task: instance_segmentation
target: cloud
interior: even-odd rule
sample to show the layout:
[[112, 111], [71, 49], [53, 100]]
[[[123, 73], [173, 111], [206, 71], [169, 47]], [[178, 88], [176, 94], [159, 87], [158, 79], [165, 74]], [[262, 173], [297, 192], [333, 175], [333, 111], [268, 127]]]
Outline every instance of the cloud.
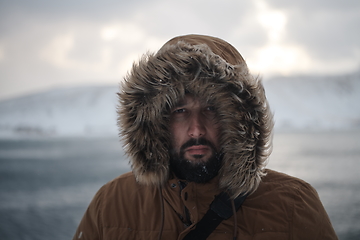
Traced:
[[4, 47], [0, 42], [0, 63], [5, 57], [5, 52]]
[[212, 35], [225, 39], [237, 48], [247, 61], [251, 70], [264, 76], [280, 74], [337, 74], [356, 70], [360, 65], [360, 34], [357, 28], [360, 21], [360, 1], [300, 1], [268, 0], [244, 1], [226, 0], [222, 1], [202, 0], [167, 1], [163, 0], [147, 1], [121, 1], [109, 0], [99, 1], [71, 0], [57, 1], [35, 0], [30, 2], [25, 0], [0, 1], [0, 77], [1, 81], [0, 98], [2, 97], [63, 84], [98, 83], [117, 83], [130, 69], [133, 61], [138, 60], [142, 54], [148, 51], [155, 51], [171, 38], [178, 35], [193, 33]]
[[302, 1], [269, 0], [269, 5], [276, 8], [281, 9], [288, 15], [288, 21], [286, 25], [286, 41], [301, 45], [308, 53], [311, 58], [326, 63], [327, 61], [336, 62], [337, 60], [342, 63], [346, 59], [353, 63], [343, 70], [348, 71], [360, 64], [360, 59], [358, 53], [360, 50], [360, 34], [358, 27], [360, 20], [360, 2], [355, 0], [333, 1], [324, 1], [326, 0], [312, 1], [308, 0]]

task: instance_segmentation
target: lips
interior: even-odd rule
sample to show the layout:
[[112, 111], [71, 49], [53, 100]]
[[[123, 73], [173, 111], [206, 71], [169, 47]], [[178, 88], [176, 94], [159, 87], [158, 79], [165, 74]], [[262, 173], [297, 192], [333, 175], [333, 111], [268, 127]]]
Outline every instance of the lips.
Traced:
[[191, 146], [185, 149], [185, 152], [189, 153], [191, 155], [203, 155], [207, 153], [210, 149], [210, 147], [205, 145], [194, 145], [192, 146]]

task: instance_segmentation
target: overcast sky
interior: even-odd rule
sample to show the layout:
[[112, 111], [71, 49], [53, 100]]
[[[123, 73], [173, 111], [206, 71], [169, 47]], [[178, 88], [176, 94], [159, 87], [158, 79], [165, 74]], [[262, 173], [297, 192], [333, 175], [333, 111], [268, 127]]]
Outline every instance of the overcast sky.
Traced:
[[147, 51], [155, 51], [173, 36], [195, 33], [217, 36], [229, 42], [236, 47], [243, 56], [254, 74], [263, 76], [265, 80], [275, 75], [314, 74], [334, 75], [351, 73], [360, 70], [360, 0], [224, 0], [220, 1], [206, 0], [184, 0], [180, 1], [168, 0], [63, 0], [59, 1], [41, 0], [0, 0], [0, 100], [50, 88], [60, 86], [91, 84], [117, 84], [139, 57]]

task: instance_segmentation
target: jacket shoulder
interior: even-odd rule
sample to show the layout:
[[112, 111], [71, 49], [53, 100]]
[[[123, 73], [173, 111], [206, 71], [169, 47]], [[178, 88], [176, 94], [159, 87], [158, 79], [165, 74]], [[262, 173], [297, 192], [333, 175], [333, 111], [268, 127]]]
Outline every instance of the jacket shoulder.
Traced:
[[120, 188], [120, 189], [127, 188], [130, 190], [134, 189], [134, 185], [138, 185], [137, 184], [134, 174], [131, 172], [127, 172], [115, 178], [108, 182], [100, 188], [99, 192], [105, 192], [112, 191], [112, 190]]
[[321, 203], [317, 192], [313, 186], [307, 182], [299, 178], [283, 173], [268, 169], [266, 169], [266, 176], [263, 178], [258, 190], [258, 194], [264, 194], [270, 191], [272, 192], [272, 194], [280, 196], [280, 193], [285, 193], [292, 196], [294, 202], [298, 197], [305, 196], [310, 196], [315, 199], [317, 199], [319, 203]]
[[291, 176], [287, 174], [269, 169], [266, 169], [265, 171], [266, 175], [267, 176], [263, 177], [262, 182], [267, 183], [272, 183], [287, 184], [303, 185], [310, 185], [307, 182], [299, 178]]
[[297, 239], [337, 239], [336, 235], [326, 212], [316, 191], [310, 184], [303, 180], [286, 174], [267, 169], [266, 174], [255, 193], [249, 196], [247, 200], [244, 204], [244, 210], [249, 216], [254, 215], [253, 211], [256, 211], [256, 219], [252, 218], [254, 225], [260, 229], [259, 232], [270, 231], [285, 232], [291, 236], [300, 237]]
[[131, 191], [136, 189], [135, 185], [137, 185], [135, 178], [132, 172], [128, 172], [121, 175], [108, 182], [101, 187], [97, 192], [93, 198], [92, 203], [98, 203], [97, 206], [98, 209], [101, 208], [101, 205], [104, 205], [106, 201], [110, 201], [115, 197], [114, 194], [118, 194], [117, 195], [121, 192], [126, 192]]
[[114, 238], [115, 236], [128, 236], [128, 234], [135, 234], [135, 231], [129, 232], [129, 226], [137, 226], [139, 219], [146, 219], [147, 212], [142, 211], [137, 214], [135, 206], [144, 206], [144, 209], [155, 209], [148, 206], [153, 203], [147, 199], [152, 199], [158, 193], [151, 188], [137, 183], [133, 173], [129, 172], [122, 175], [110, 181], [101, 187], [95, 195], [91, 202], [82, 219], [75, 234], [73, 239], [78, 239], [79, 235], [83, 239], [107, 239]]
[[93, 201], [100, 201], [102, 205], [97, 207], [105, 212], [107, 211], [111, 212], [111, 208], [117, 205], [122, 204], [121, 208], [128, 205], [130, 201], [141, 203], [146, 199], [153, 196], [157, 194], [156, 187], [143, 185], [138, 183], [132, 171], [127, 173], [123, 174], [110, 181], [100, 188], [95, 196]]

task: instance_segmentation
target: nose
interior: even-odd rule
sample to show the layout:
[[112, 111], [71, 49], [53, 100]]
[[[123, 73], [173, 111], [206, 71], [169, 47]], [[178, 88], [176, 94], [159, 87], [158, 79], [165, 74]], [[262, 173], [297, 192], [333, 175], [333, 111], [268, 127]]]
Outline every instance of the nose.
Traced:
[[206, 130], [203, 119], [201, 118], [201, 114], [196, 114], [192, 115], [189, 122], [188, 135], [192, 138], [197, 138], [202, 137], [206, 134]]

